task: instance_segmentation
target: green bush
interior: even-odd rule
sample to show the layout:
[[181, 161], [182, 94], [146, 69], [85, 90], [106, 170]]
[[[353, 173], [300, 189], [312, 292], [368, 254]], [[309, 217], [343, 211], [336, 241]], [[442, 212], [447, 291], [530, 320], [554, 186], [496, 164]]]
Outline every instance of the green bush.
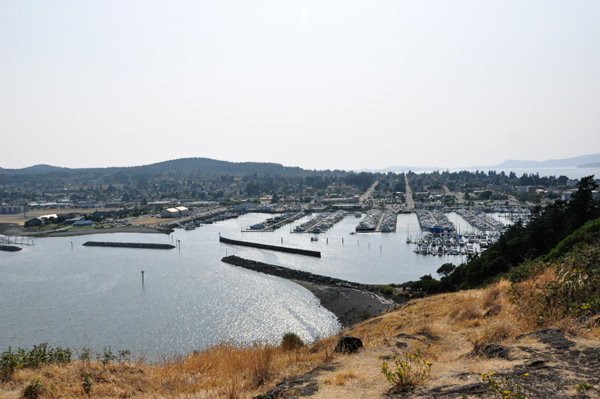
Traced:
[[391, 286], [387, 285], [381, 285], [379, 289], [380, 293], [384, 294], [385, 295], [393, 295], [394, 293], [394, 292]]
[[292, 332], [288, 332], [283, 335], [283, 337], [281, 343], [282, 348], [285, 350], [293, 350], [300, 347], [304, 346], [304, 344], [300, 337], [296, 334]]
[[20, 348], [15, 352], [12, 351], [11, 347], [0, 355], [0, 377], [5, 380], [9, 379], [13, 373], [22, 368], [36, 368], [44, 365], [66, 363], [70, 363], [72, 353], [70, 349], [54, 348], [49, 347], [47, 343], [43, 343], [35, 346], [30, 351]]

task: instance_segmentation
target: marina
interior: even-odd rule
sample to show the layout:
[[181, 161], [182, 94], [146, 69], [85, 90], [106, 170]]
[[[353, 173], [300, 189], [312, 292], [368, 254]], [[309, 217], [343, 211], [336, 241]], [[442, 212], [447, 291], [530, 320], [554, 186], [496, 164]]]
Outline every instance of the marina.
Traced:
[[330, 212], [326, 212], [319, 214], [313, 218], [295, 227], [292, 231], [295, 233], [302, 233], [319, 234], [327, 232], [329, 229], [341, 221], [347, 214], [347, 212], [340, 210], [341, 211]]
[[306, 216], [306, 214], [303, 210], [298, 212], [287, 212], [287, 213], [271, 217], [262, 222], [254, 224], [241, 231], [246, 232], [272, 232], [284, 226], [302, 218]]

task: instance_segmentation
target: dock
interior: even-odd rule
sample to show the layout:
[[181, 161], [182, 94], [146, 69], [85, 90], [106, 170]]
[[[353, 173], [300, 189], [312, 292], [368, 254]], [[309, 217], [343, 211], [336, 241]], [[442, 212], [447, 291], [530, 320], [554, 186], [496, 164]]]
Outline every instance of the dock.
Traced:
[[295, 233], [308, 233], [317, 234], [325, 232], [336, 224], [340, 221], [347, 215], [346, 211], [341, 210], [331, 213], [332, 212], [325, 213], [314, 218], [306, 222], [301, 225], [296, 227], [293, 231]]
[[261, 223], [250, 226], [247, 230], [242, 230], [242, 232], [272, 232], [307, 215], [304, 211], [294, 213], [292, 212], [270, 218]]

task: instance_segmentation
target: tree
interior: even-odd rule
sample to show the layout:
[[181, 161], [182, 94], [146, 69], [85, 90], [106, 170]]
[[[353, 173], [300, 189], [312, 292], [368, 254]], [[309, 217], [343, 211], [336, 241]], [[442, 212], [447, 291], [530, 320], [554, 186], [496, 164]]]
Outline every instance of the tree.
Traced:
[[573, 217], [572, 221], [574, 229], [583, 225], [586, 221], [600, 216], [597, 201], [594, 200], [593, 195], [594, 190], [598, 189], [598, 185], [595, 183], [593, 174], [592, 176], [583, 177], [577, 185], [578, 189], [575, 193], [572, 194], [572, 200], [569, 205], [569, 211]]
[[275, 193], [272, 197], [271, 204], [275, 204], [280, 202], [280, 197]]
[[141, 201], [141, 205], [147, 205], [148, 203], [147, 199], [145, 196]]
[[456, 268], [452, 263], [445, 263], [436, 271], [438, 274], [444, 277], [446, 277], [452, 273]]

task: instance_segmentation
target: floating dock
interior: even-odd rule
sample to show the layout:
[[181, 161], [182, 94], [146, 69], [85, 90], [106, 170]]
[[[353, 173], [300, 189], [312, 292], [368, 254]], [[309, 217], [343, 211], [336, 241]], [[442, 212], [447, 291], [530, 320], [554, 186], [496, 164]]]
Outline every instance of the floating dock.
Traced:
[[296, 254], [315, 257], [321, 257], [321, 253], [318, 251], [314, 251], [295, 248], [263, 244], [230, 239], [220, 236], [218, 241], [225, 243], [235, 245], [250, 247], [275, 251]]

